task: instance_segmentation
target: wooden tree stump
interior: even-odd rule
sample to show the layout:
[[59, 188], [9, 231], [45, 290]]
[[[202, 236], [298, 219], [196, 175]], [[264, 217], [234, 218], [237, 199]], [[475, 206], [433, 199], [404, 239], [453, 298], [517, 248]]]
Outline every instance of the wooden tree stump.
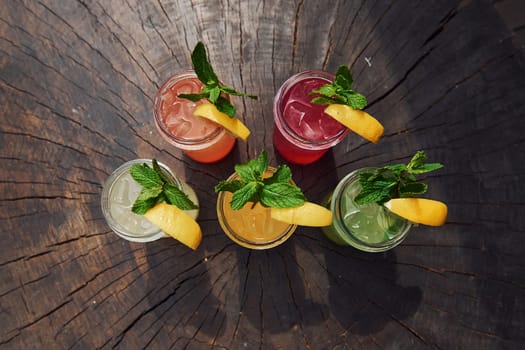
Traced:
[[[524, 86], [525, 68], [523, 29], [525, 14], [520, 1], [296, 1], [236, 1], [4, 1], [0, 7], [0, 145], [1, 179], [0, 220], [4, 242], [0, 247], [0, 349], [23, 349], [521, 349], [525, 343], [525, 210]], [[332, 244], [315, 228], [300, 228], [288, 242], [269, 251], [253, 251], [237, 246], [224, 235], [216, 219], [214, 185], [232, 173], [233, 166], [267, 149], [272, 166], [283, 163], [272, 143], [274, 93], [290, 75], [308, 69], [335, 70], [341, 63], [351, 66], [355, 89], [369, 97], [367, 110], [385, 125], [385, 137], [375, 146], [352, 134], [319, 161], [307, 166], [291, 165], [295, 179], [311, 201], [319, 202], [346, 173], [358, 168], [407, 161], [416, 150], [424, 149], [431, 161], [445, 163], [445, 168], [426, 177], [430, 196], [449, 204], [448, 224], [440, 228], [414, 227], [403, 244], [386, 253], [371, 254]], [[197, 41], [204, 41], [216, 72], [227, 85], [259, 95], [258, 101], [235, 99], [241, 118], [253, 132], [247, 143], [238, 142], [232, 154], [217, 164], [196, 164], [160, 137], [152, 121], [153, 99], [161, 83], [178, 71], [191, 68], [190, 53]], [[127, 160], [154, 157], [165, 163], [197, 191], [201, 205], [199, 221], [205, 235], [201, 246], [195, 253], [170, 238], [146, 244], [128, 242], [115, 235], [105, 222], [100, 205], [101, 186], [112, 171]]]

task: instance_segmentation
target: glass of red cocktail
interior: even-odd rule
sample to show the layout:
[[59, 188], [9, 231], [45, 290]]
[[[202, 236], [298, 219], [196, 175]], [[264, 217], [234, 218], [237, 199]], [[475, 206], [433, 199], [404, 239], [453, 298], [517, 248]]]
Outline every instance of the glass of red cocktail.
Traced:
[[324, 112], [326, 106], [311, 103], [312, 96], [311, 92], [318, 89], [323, 85], [332, 83], [335, 77], [332, 73], [318, 70], [309, 70], [294, 75], [284, 82], [278, 91], [274, 99], [274, 119], [275, 123], [273, 135], [274, 146], [283, 158], [290, 162], [298, 164], [309, 164], [319, 159], [332, 147], [342, 141], [349, 132], [349, 129]]

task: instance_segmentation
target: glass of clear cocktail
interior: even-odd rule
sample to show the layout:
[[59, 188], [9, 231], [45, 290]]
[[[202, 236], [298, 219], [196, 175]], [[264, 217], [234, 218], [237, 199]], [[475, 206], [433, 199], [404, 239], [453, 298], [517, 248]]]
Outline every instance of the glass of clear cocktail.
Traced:
[[311, 103], [312, 96], [311, 92], [318, 89], [322, 86], [331, 83], [335, 77], [332, 73], [319, 70], [309, 70], [294, 75], [284, 82], [276, 94], [273, 107], [275, 121], [273, 136], [274, 146], [283, 158], [290, 162], [298, 164], [308, 164], [318, 160], [331, 148], [343, 140], [349, 132], [349, 129], [324, 112], [325, 106]]
[[[143, 215], [139, 215], [132, 212], [132, 207], [142, 188], [132, 177], [130, 173], [131, 167], [135, 164], [144, 164], [152, 165], [152, 161], [147, 159], [136, 159], [124, 163], [113, 172], [104, 183], [101, 198], [101, 205], [104, 216], [108, 224], [115, 233], [122, 238], [135, 242], [150, 242], [167, 236], [162, 230], [153, 224], [147, 219]], [[158, 163], [165, 176], [193, 201], [193, 203], [198, 204], [198, 200], [195, 191], [186, 183], [178, 177], [164, 164]], [[186, 211], [194, 220], [198, 215], [198, 209], [194, 209]]]

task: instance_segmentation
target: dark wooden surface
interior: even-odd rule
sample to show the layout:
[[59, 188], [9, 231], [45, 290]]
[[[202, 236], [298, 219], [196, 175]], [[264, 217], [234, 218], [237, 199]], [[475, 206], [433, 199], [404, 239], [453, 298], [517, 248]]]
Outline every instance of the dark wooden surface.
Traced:
[[[524, 7], [521, 1], [166, 1], [146, 0], [102, 1], [0, 0], [0, 219], [2, 239], [0, 250], [0, 349], [21, 349], [522, 349], [525, 343], [525, 175], [524, 121], [525, 103]], [[231, 173], [234, 164], [267, 149], [273, 165], [283, 162], [272, 148], [272, 101], [275, 91], [288, 76], [301, 70], [322, 68], [333, 71], [339, 64], [350, 64], [358, 89], [369, 97], [368, 111], [383, 122], [387, 133], [377, 146], [351, 135], [313, 166], [292, 166], [295, 180], [311, 200], [318, 201], [347, 173], [357, 168], [407, 160], [417, 149], [425, 149], [431, 161], [443, 162], [447, 168], [427, 177], [431, 196], [449, 203], [448, 223], [441, 228], [415, 227], [402, 245], [385, 254], [368, 254], [330, 244], [317, 229], [300, 229], [287, 243], [271, 251], [255, 252], [234, 245], [222, 232], [216, 220], [214, 184]], [[254, 133], [247, 143], [239, 143], [228, 158], [212, 166], [194, 163], [160, 138], [152, 122], [152, 102], [158, 86], [174, 72], [190, 67], [189, 54], [197, 41], [203, 40], [220, 79], [237, 88], [260, 95], [258, 101], [235, 99], [242, 118]], [[169, 239], [139, 245], [118, 238], [106, 225], [99, 206], [102, 182], [121, 163], [138, 157], [156, 158], [167, 164], [197, 190], [202, 206], [200, 220], [205, 239], [195, 253]]]

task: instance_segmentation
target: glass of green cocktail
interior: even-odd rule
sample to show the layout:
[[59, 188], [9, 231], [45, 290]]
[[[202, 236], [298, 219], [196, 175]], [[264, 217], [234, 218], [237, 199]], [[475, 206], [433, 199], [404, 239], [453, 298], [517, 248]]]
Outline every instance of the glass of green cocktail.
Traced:
[[403, 241], [414, 223], [436, 226], [444, 224], [448, 210], [444, 203], [429, 199], [413, 197], [425, 193], [427, 189], [427, 185], [416, 180], [416, 175], [439, 169], [443, 166], [438, 163], [425, 163], [426, 157], [424, 151], [418, 151], [408, 164], [400, 164], [390, 165], [380, 168], [363, 168], [351, 172], [340, 181], [332, 193], [327, 196], [323, 204], [332, 211], [333, 217], [332, 225], [321, 228], [329, 239], [340, 245], [349, 245], [361, 250], [369, 252], [382, 252], [393, 248]]
[[388, 250], [401, 243], [408, 233], [412, 225], [409, 221], [394, 214], [384, 207], [376, 203], [356, 204], [355, 199], [361, 189], [359, 182], [359, 174], [374, 170], [374, 168], [363, 168], [350, 173], [341, 180], [335, 189], [327, 198], [323, 204], [333, 212], [333, 222], [331, 226], [323, 227], [323, 231], [328, 238], [340, 245], [349, 245], [361, 250], [371, 252], [379, 252]]

